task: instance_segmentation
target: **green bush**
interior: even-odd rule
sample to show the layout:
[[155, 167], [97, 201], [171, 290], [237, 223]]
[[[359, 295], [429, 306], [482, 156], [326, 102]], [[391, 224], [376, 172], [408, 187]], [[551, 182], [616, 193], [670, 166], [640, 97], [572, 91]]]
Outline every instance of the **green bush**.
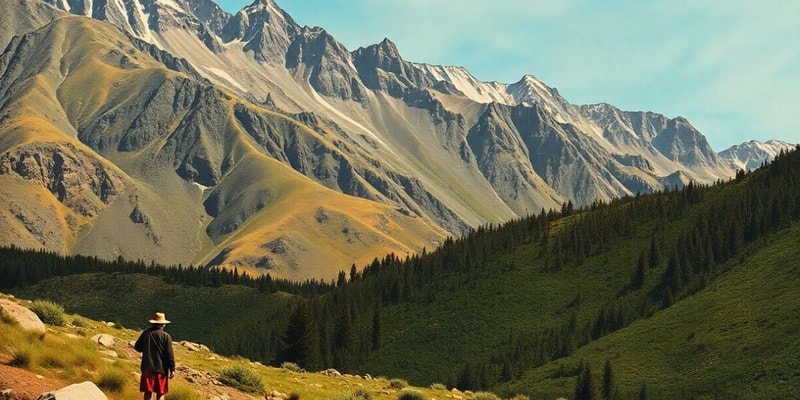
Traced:
[[281, 365], [282, 368], [293, 372], [304, 372], [306, 371], [297, 364], [293, 362], [290, 362], [286, 361], [288, 362], [283, 362]]
[[99, 379], [96, 385], [101, 389], [111, 392], [117, 393], [121, 393], [128, 384], [129, 377], [123, 370], [116, 368], [108, 367], [101, 370]]
[[406, 390], [401, 391], [398, 397], [398, 400], [428, 400], [428, 398], [421, 392], [409, 389], [404, 389]]
[[219, 381], [228, 386], [250, 393], [263, 394], [264, 392], [264, 384], [262, 378], [246, 365], [243, 363], [239, 363], [223, 368], [220, 373]]
[[81, 318], [76, 318], [72, 321], [72, 325], [78, 328], [83, 328], [87, 327], [86, 321], [85, 323]]
[[56, 326], [64, 326], [66, 323], [65, 312], [62, 306], [53, 302], [42, 300], [35, 300], [30, 308], [41, 320], [45, 324]]
[[390, 388], [395, 389], [401, 389], [405, 388], [409, 386], [408, 382], [402, 379], [396, 378], [391, 380], [390, 379], [389, 386]]
[[351, 394], [342, 396], [335, 398], [335, 400], [371, 400], [372, 396], [370, 392], [364, 389], [358, 389]]

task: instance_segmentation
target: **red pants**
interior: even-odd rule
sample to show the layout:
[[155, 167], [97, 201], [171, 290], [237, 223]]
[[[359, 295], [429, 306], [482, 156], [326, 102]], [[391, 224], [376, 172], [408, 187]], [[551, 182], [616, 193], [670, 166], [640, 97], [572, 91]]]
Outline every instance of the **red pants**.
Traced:
[[147, 371], [143, 371], [140, 382], [140, 392], [154, 392], [160, 394], [167, 394], [169, 389], [169, 382], [168, 375]]

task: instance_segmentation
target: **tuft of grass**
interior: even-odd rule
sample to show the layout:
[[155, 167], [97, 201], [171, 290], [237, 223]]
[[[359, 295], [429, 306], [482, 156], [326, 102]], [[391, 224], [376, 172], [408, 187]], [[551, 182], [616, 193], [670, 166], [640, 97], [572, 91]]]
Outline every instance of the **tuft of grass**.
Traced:
[[401, 391], [398, 397], [398, 400], [428, 400], [428, 397], [422, 393], [418, 391], [410, 389], [405, 389]]
[[408, 382], [404, 379], [394, 378], [395, 379], [391, 379], [389, 383], [389, 387], [393, 389], [401, 389], [405, 388], [409, 386]]
[[434, 383], [430, 385], [430, 389], [435, 390], [447, 390], [447, 388], [444, 384], [438, 383]]
[[500, 400], [500, 398], [494, 394], [489, 392], [475, 392], [472, 398], [474, 400]]
[[20, 368], [30, 368], [33, 362], [33, 359], [36, 346], [28, 341], [19, 341], [12, 344], [10, 349], [11, 357], [8, 363], [8, 365]]
[[306, 371], [297, 364], [293, 362], [290, 362], [286, 361], [288, 362], [283, 362], [281, 365], [282, 368], [293, 372], [304, 372]]
[[101, 370], [99, 379], [96, 383], [99, 388], [114, 393], [121, 393], [129, 383], [129, 377], [124, 371], [118, 368], [111, 367], [107, 367]]
[[335, 400], [372, 400], [372, 394], [368, 391], [364, 389], [358, 389], [352, 393], [335, 398]]
[[220, 382], [228, 386], [250, 393], [263, 394], [264, 392], [264, 384], [262, 378], [246, 365], [242, 362], [240, 362], [224, 368], [220, 371]]
[[56, 326], [62, 326], [66, 325], [66, 321], [65, 312], [63, 306], [53, 302], [44, 300], [35, 300], [32, 304], [30, 308], [41, 320], [45, 324]]
[[205, 398], [202, 394], [193, 389], [186, 385], [178, 381], [170, 385], [169, 400], [204, 400]]

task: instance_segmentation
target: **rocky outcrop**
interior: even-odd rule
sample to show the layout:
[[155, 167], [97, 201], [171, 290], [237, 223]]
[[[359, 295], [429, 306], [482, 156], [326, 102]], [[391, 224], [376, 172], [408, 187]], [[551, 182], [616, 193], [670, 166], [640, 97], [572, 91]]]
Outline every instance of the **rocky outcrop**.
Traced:
[[0, 156], [0, 175], [7, 174], [17, 175], [23, 179], [34, 182], [48, 189], [64, 205], [85, 216], [96, 216], [105, 204], [110, 203], [122, 193], [126, 186], [123, 175], [97, 158], [69, 143], [58, 144], [52, 143], [35, 143], [20, 146]]
[[107, 398], [103, 392], [93, 383], [89, 381], [71, 385], [58, 390], [42, 394], [36, 400], [107, 400]]
[[329, 34], [320, 28], [307, 28], [292, 42], [287, 51], [285, 65], [288, 69], [296, 70], [302, 67], [310, 85], [319, 93], [326, 96], [340, 99], [366, 103], [368, 99], [366, 89], [361, 82], [352, 66], [351, 55], [343, 45], [338, 42]]
[[41, 334], [45, 334], [46, 327], [36, 314], [29, 309], [10, 300], [4, 299], [0, 299], [0, 314], [2, 318], [7, 319], [18, 325], [25, 330]]

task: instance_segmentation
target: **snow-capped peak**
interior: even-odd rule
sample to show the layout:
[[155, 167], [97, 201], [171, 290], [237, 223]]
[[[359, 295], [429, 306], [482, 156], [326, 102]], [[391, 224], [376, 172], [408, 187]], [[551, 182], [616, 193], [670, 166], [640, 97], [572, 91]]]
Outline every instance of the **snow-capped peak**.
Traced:
[[777, 140], [772, 140], [765, 142], [752, 140], [741, 144], [733, 146], [719, 153], [719, 156], [729, 162], [733, 168], [745, 170], [754, 170], [758, 168], [765, 162], [773, 159], [779, 154], [781, 150], [791, 150], [795, 145], [785, 142]]

